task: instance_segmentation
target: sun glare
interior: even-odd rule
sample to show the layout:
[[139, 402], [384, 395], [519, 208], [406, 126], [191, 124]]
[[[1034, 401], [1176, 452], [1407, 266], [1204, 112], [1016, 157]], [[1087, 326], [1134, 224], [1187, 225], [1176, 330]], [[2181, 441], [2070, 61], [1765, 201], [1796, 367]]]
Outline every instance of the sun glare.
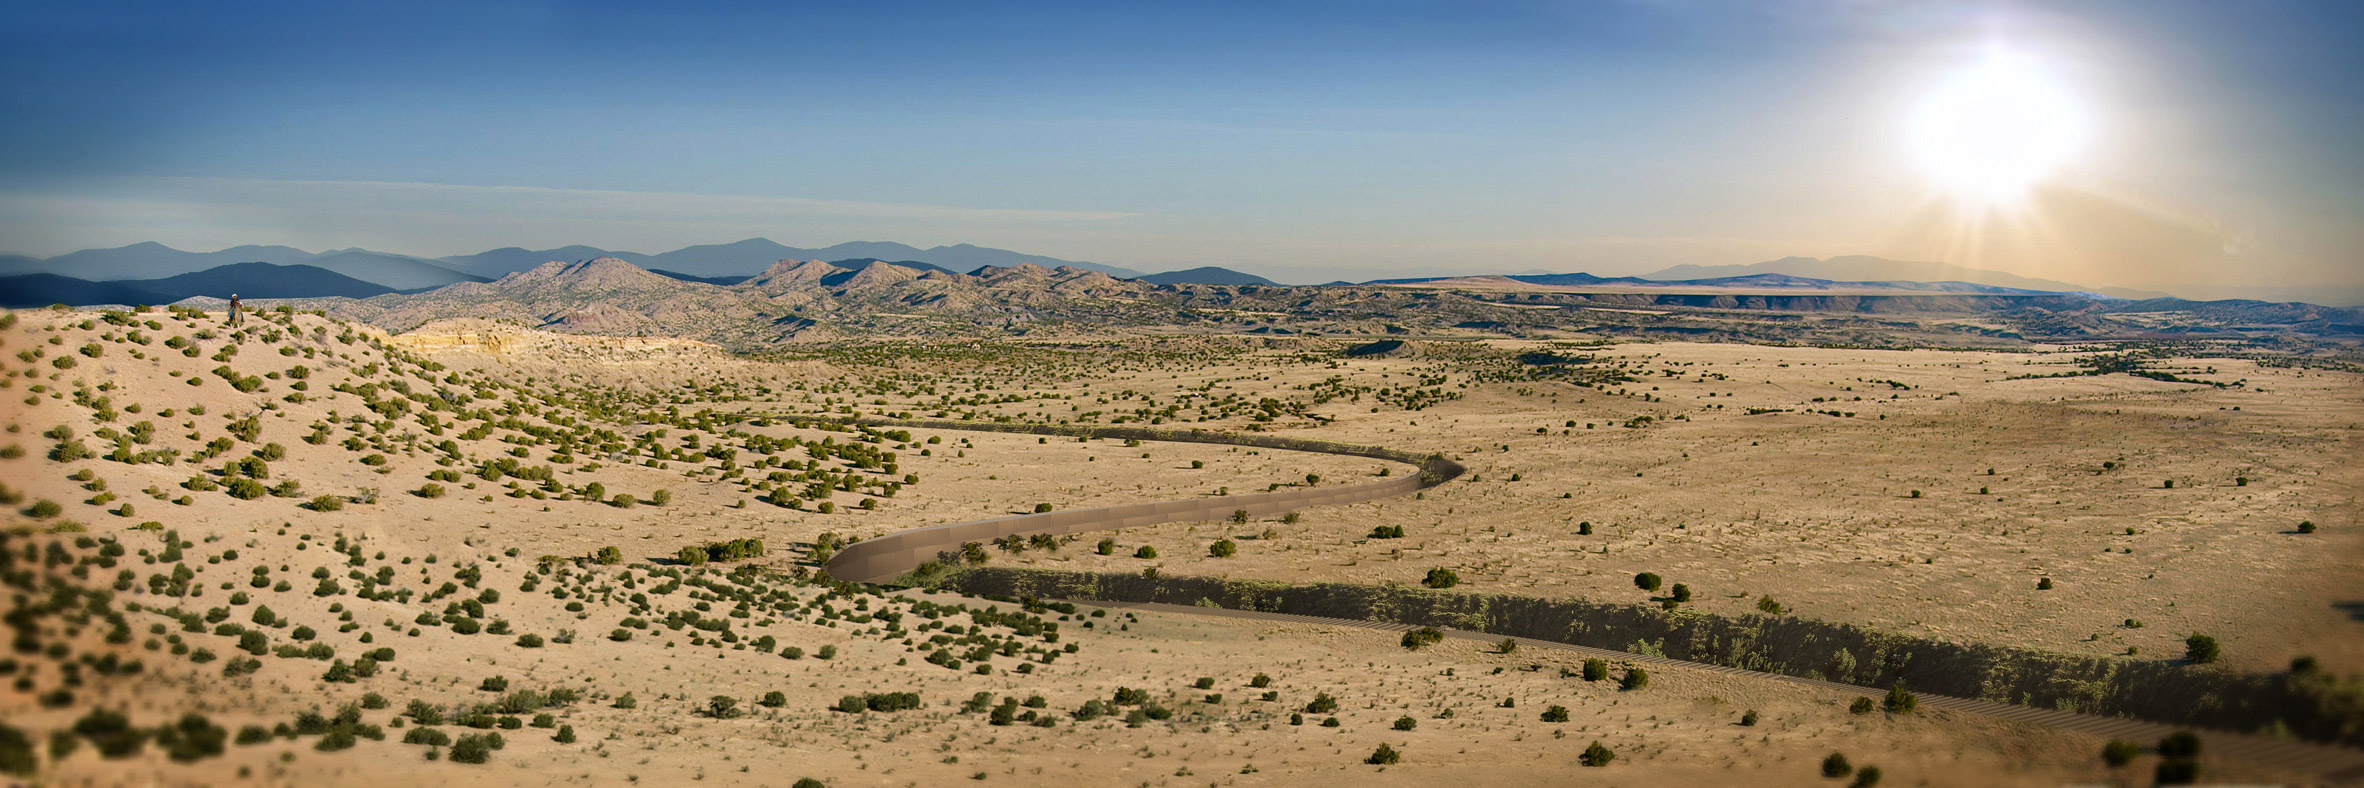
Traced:
[[2025, 195], [2030, 187], [2053, 173], [2076, 153], [2084, 140], [2086, 120], [2078, 103], [2040, 64], [2023, 56], [1996, 52], [1980, 63], [1953, 76], [1922, 105], [1912, 124], [1913, 146], [1921, 162], [1944, 187], [1964, 197], [1990, 203], [2013, 201]]

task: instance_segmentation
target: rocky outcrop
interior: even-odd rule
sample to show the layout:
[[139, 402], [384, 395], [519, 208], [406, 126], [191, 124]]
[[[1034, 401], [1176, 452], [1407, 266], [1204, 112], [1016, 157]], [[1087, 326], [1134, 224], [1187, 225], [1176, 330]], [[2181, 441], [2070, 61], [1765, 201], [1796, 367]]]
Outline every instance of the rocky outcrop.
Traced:
[[772, 264], [758, 275], [731, 287], [769, 294], [777, 294], [818, 285], [824, 279], [842, 271], [831, 264], [817, 260], [782, 260]]

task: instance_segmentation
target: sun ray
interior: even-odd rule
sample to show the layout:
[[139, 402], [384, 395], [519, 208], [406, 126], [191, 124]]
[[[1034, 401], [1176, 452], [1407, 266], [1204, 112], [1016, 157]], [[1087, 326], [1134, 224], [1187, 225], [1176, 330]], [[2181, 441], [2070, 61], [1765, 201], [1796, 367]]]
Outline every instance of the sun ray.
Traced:
[[2088, 121], [2078, 101], [2033, 58], [2005, 51], [1994, 51], [1981, 62], [1951, 77], [1919, 109], [1911, 121], [1912, 148], [1923, 166], [1950, 194], [1987, 205], [2006, 205], [2023, 201], [2031, 187], [2054, 174], [2083, 147]]

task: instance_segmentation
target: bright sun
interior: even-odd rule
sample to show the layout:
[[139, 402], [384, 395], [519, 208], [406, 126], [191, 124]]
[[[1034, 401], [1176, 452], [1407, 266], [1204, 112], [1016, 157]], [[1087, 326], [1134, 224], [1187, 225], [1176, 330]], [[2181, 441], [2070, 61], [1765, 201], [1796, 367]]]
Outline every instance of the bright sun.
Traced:
[[2082, 145], [2087, 121], [2076, 100], [2036, 63], [2022, 56], [1998, 53], [1954, 76], [1922, 105], [1912, 125], [1914, 149], [1923, 165], [1947, 188], [1964, 197], [1992, 203], [2022, 198], [2030, 187], [2062, 166]]

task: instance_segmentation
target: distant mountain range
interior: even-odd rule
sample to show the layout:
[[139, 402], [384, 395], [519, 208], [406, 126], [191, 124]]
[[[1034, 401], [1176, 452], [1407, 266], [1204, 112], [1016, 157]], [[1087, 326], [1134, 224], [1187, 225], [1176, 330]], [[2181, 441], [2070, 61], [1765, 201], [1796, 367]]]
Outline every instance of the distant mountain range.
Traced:
[[1775, 274], [1845, 282], [1953, 282], [1987, 285], [2024, 291], [2063, 292], [2089, 292], [2133, 300], [2169, 297], [2167, 293], [2116, 287], [2088, 287], [2057, 281], [2025, 277], [2003, 272], [1967, 268], [1943, 263], [1899, 261], [1869, 256], [1841, 256], [1824, 259], [1793, 257], [1748, 265], [1721, 265], [1717, 266], [1677, 265], [1644, 276], [1651, 280], [1698, 280], [1766, 274]]
[[86, 281], [148, 280], [204, 271], [229, 264], [250, 263], [311, 266], [395, 290], [417, 290], [468, 281], [487, 281], [486, 277], [474, 276], [427, 259], [354, 248], [314, 253], [283, 246], [241, 246], [214, 252], [186, 252], [149, 241], [119, 248], [84, 250], [42, 260], [28, 258], [0, 261], [0, 276], [41, 273], [56, 274]]
[[[1249, 284], [1152, 283], [1069, 266], [986, 266], [961, 274], [930, 264], [869, 259], [778, 261], [753, 276], [722, 283], [677, 272], [662, 275], [615, 257], [579, 262], [551, 262], [486, 283], [468, 282], [422, 292], [303, 303], [394, 331], [447, 319], [485, 319], [570, 333], [690, 337], [745, 351], [858, 336], [1050, 336], [1131, 327], [1207, 327], [1247, 334], [1395, 335], [1435, 331], [1552, 337], [1570, 329], [1619, 335], [1704, 337], [1733, 341], [1840, 341], [1875, 344], [1894, 331], [1935, 331], [1942, 342], [2001, 343], [2119, 338], [2309, 334], [2351, 336], [2364, 331], [2364, 310], [2250, 302], [2132, 301], [2088, 294], [2033, 291], [1966, 283], [1848, 283], [1769, 273], [1654, 285], [1577, 274], [1463, 278], [1408, 285], [1273, 286]], [[1734, 321], [1733, 312], [1821, 314], [1815, 321]], [[1981, 322], [1941, 322], [1913, 329], [1913, 315], [1978, 315]], [[2183, 326], [2162, 330], [2147, 315], [2176, 312]]]
[[[552, 262], [615, 259], [686, 281], [726, 284], [749, 278], [779, 260], [831, 260], [842, 264], [881, 260], [910, 267], [955, 272], [1033, 265], [1049, 268], [1069, 267], [1124, 278], [1142, 278], [1143, 273], [1120, 267], [962, 244], [923, 249], [895, 242], [849, 242], [821, 248], [789, 247], [760, 237], [727, 244], [693, 246], [653, 255], [579, 245], [537, 250], [509, 247], [473, 254], [432, 259], [355, 248], [314, 252], [283, 246], [240, 246], [213, 252], [188, 252], [150, 241], [117, 248], [83, 250], [45, 259], [16, 255], [0, 256], [0, 281], [39, 273], [85, 283], [114, 282], [113, 288], [91, 287], [50, 280], [27, 279], [13, 283], [11, 292], [0, 297], [12, 303], [29, 302], [39, 293], [51, 293], [70, 303], [93, 303], [104, 294], [148, 297], [185, 291], [181, 288], [144, 289], [132, 283], [184, 275], [242, 263], [310, 266], [394, 291], [416, 291], [465, 282], [485, 282]], [[1155, 275], [1156, 283], [1270, 284], [1269, 280], [1215, 266]], [[319, 290], [296, 297], [343, 295], [354, 291], [341, 282], [300, 279], [318, 284]], [[224, 273], [232, 279], [246, 274]]]
[[2082, 293], [2132, 300], [2172, 297], [2165, 293], [2110, 287], [2097, 288], [1939, 263], [1899, 261], [1867, 256], [1844, 256], [1825, 259], [1794, 257], [1748, 265], [1679, 265], [1642, 276], [1602, 277], [1586, 273], [1542, 273], [1377, 280], [1366, 284], [1395, 285], [1513, 283], [1552, 287], [1723, 288], [1786, 290], [1885, 290], [1928, 293], [1994, 294]]
[[2072, 295], [2103, 297], [2086, 291], [2025, 289], [1956, 281], [1923, 282], [1900, 280], [1876, 281], [1842, 281], [1769, 273], [1682, 280], [1668, 280], [1637, 277], [1601, 277], [1585, 273], [1533, 274], [1394, 279], [1365, 283], [1371, 285], [1452, 287], [1484, 289], [1525, 286], [1544, 288], [1597, 288], [1647, 290], [1670, 290], [1727, 289], [1737, 292], [1785, 292], [1808, 293], [1867, 292], [1976, 294], [1991, 295]]
[[[1027, 266], [1092, 272], [1154, 285], [1284, 286], [1262, 277], [1212, 265], [1149, 275], [1123, 268], [963, 244], [923, 249], [895, 242], [850, 242], [816, 249], [789, 247], [761, 237], [725, 244], [695, 246], [651, 255], [578, 245], [538, 250], [509, 247], [476, 254], [431, 259], [355, 248], [314, 252], [282, 246], [241, 246], [214, 252], [186, 252], [150, 242], [116, 248], [84, 250], [46, 259], [0, 255], [0, 302], [19, 305], [166, 302], [193, 295], [221, 296], [234, 291], [251, 298], [334, 297], [366, 298], [386, 292], [419, 292], [457, 284], [486, 282], [548, 264], [611, 258], [674, 280], [726, 286], [748, 280], [779, 261], [825, 260], [842, 269], [883, 261], [905, 269], [951, 274]], [[1545, 287], [1740, 288], [1804, 291], [1837, 289], [1970, 294], [2084, 293], [2131, 300], [2163, 298], [2168, 294], [2117, 287], [2093, 287], [1939, 263], [1902, 261], [1866, 256], [1822, 258], [1794, 257], [1746, 265], [1678, 265], [1645, 276], [1601, 277], [1586, 273], [1538, 273], [1373, 280], [1359, 284], [1489, 287], [1528, 285]], [[2364, 292], [2318, 288], [2245, 288], [2236, 294], [2272, 301], [2309, 301], [2334, 306], [2364, 304]], [[306, 269], [278, 271], [251, 265]], [[1321, 287], [1356, 284], [1340, 280]]]
[[789, 247], [760, 237], [727, 244], [694, 246], [654, 255], [577, 245], [541, 250], [508, 247], [475, 254], [432, 259], [356, 248], [313, 252], [282, 246], [241, 246], [214, 252], [187, 252], [150, 241], [117, 248], [83, 250], [45, 259], [14, 255], [0, 256], [0, 276], [47, 273], [92, 282], [154, 279], [201, 271], [228, 264], [252, 262], [314, 266], [401, 292], [471, 281], [482, 282], [551, 262], [573, 262], [601, 258], [619, 259], [639, 267], [701, 278], [749, 277], [780, 260], [885, 260], [926, 265], [952, 271], [1031, 264], [1051, 268], [1066, 266], [1130, 279], [1143, 274], [1125, 268], [963, 244], [922, 249], [895, 242], [852, 242], [816, 249]]
[[167, 304], [194, 297], [268, 299], [327, 297], [364, 298], [398, 292], [386, 286], [351, 277], [314, 265], [283, 265], [257, 262], [224, 265], [170, 277], [140, 280], [89, 281], [47, 273], [0, 276], [0, 307], [16, 308], [40, 307], [55, 303], [82, 304]]
[[570, 333], [683, 335], [749, 349], [786, 341], [814, 341], [838, 336], [841, 329], [876, 330], [917, 326], [963, 325], [962, 331], [999, 330], [1051, 318], [1118, 326], [1142, 309], [1136, 303], [1167, 287], [1122, 279], [1073, 266], [982, 266], [965, 275], [932, 264], [869, 259], [776, 261], [753, 276], [701, 277], [677, 271], [657, 272], [611, 256], [578, 262], [550, 262], [488, 282], [470, 282], [418, 293], [399, 293], [359, 300], [315, 301], [333, 313], [382, 325], [408, 325], [464, 317], [502, 320]]
[[951, 271], [967, 271], [986, 266], [1010, 267], [1027, 263], [1052, 268], [1067, 266], [1127, 278], [1140, 277], [1140, 272], [1114, 266], [1074, 261], [963, 244], [922, 249], [895, 242], [850, 242], [817, 249], [785, 246], [762, 237], [727, 244], [694, 246], [654, 255], [573, 246], [537, 251], [511, 247], [470, 255], [441, 258], [440, 262], [487, 279], [530, 269], [550, 261], [570, 262], [601, 258], [619, 259], [643, 268], [699, 277], [751, 276], [778, 260], [838, 260], [861, 259], [921, 263]]
[[[876, 263], [883, 263], [924, 272], [931, 271], [953, 274], [960, 273], [934, 264], [914, 261], [886, 261], [873, 258], [853, 258], [842, 260], [827, 261], [827, 265], [851, 271], [857, 271]], [[761, 274], [710, 276], [697, 276], [660, 268], [647, 268], [649, 272], [677, 280], [725, 286], [736, 285], [756, 277]]]

